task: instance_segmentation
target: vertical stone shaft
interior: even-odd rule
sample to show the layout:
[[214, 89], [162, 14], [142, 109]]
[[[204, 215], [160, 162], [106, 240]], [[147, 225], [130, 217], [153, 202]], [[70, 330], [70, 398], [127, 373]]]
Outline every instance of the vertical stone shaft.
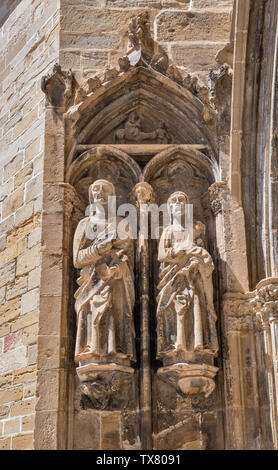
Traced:
[[140, 231], [138, 245], [138, 249], [140, 272], [140, 310], [141, 314], [140, 323], [140, 360], [141, 364], [140, 371], [140, 419], [141, 417], [140, 433], [142, 449], [147, 450], [152, 450], [152, 417], [151, 394], [151, 369], [150, 346], [149, 293], [149, 249], [148, 239], [145, 238], [141, 232], [141, 226]]
[[277, 320], [271, 314], [269, 321], [263, 321], [263, 328], [265, 344], [265, 351], [267, 360], [268, 372], [268, 382], [270, 403], [271, 419], [274, 449], [278, 449], [277, 422], [278, 411], [277, 406], [277, 342], [276, 340], [277, 334], [275, 331], [277, 327]]

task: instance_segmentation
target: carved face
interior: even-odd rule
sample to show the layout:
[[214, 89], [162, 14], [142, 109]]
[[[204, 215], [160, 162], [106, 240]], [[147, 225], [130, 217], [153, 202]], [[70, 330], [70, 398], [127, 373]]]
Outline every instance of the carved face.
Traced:
[[139, 204], [145, 204], [152, 201], [153, 197], [153, 191], [151, 186], [150, 186], [146, 183], [139, 183], [135, 188], [135, 193]]
[[171, 195], [167, 202], [170, 214], [174, 216], [181, 216], [185, 214], [186, 210], [186, 206], [189, 202], [188, 198], [186, 194], [182, 192], [176, 192]]
[[114, 196], [115, 194], [115, 190], [113, 184], [105, 180], [97, 180], [90, 186], [89, 190], [89, 194], [90, 202], [93, 203], [104, 205], [106, 205], [108, 201], [109, 196]]
[[136, 112], [131, 112], [129, 116], [129, 121], [132, 123], [134, 123], [138, 120]]

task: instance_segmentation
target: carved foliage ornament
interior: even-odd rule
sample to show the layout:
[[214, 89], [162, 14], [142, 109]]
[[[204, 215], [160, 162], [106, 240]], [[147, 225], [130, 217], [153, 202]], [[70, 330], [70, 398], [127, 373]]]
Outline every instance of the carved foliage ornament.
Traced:
[[258, 289], [255, 298], [251, 301], [252, 308], [254, 312], [259, 317], [263, 324], [267, 324], [272, 321], [278, 321], [278, 283], [273, 284], [269, 284], [265, 285]]
[[210, 207], [212, 212], [215, 216], [219, 214], [222, 211], [223, 207], [223, 202], [225, 194], [227, 194], [228, 188], [227, 183], [225, 182], [216, 182], [210, 187], [208, 191], [209, 193]]

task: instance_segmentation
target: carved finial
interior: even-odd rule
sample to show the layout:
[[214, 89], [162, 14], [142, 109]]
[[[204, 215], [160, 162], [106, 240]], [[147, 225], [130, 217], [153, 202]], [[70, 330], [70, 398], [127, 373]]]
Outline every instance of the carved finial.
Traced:
[[130, 62], [128, 56], [124, 56], [124, 57], [119, 58], [118, 63], [119, 63], [120, 71], [121, 72], [125, 72], [129, 70], [130, 66]]
[[115, 78], [119, 75], [119, 71], [114, 68], [108, 68], [108, 66], [105, 70], [104, 75], [104, 82], [107, 82]]
[[41, 87], [42, 91], [46, 94], [47, 99], [47, 103], [56, 108], [66, 108], [69, 106], [71, 99], [73, 95], [73, 78], [71, 70], [67, 72], [63, 72], [60, 65], [56, 63], [53, 68], [52, 72], [45, 76], [41, 77]]

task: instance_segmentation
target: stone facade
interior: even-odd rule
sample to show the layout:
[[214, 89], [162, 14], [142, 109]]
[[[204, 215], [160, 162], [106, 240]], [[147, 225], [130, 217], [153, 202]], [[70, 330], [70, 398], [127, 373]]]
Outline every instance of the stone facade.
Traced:
[[[277, 0], [126, 0], [6, 0], [0, 10], [0, 412], [0, 449], [278, 449], [277, 305], [277, 239], [276, 84]], [[90, 185], [106, 181], [115, 191], [118, 204], [133, 201], [138, 211], [155, 202], [161, 204], [180, 197], [194, 206], [194, 238], [192, 246], [179, 251], [165, 244], [165, 231], [159, 244], [150, 239], [129, 245], [108, 245], [107, 252], [84, 243], [84, 219]], [[84, 268], [95, 269], [102, 257], [107, 266], [119, 274], [106, 291], [89, 291], [90, 304], [76, 304], [78, 272]], [[184, 278], [182, 285], [175, 274], [170, 281], [164, 263], [177, 263]], [[105, 310], [111, 313], [106, 328], [101, 319], [89, 328], [90, 316], [97, 310], [99, 319]], [[95, 275], [96, 282], [107, 281], [106, 274]], [[129, 292], [116, 302], [115, 292]], [[124, 338], [118, 325], [125, 324]], [[165, 229], [172, 234], [172, 224]]]

